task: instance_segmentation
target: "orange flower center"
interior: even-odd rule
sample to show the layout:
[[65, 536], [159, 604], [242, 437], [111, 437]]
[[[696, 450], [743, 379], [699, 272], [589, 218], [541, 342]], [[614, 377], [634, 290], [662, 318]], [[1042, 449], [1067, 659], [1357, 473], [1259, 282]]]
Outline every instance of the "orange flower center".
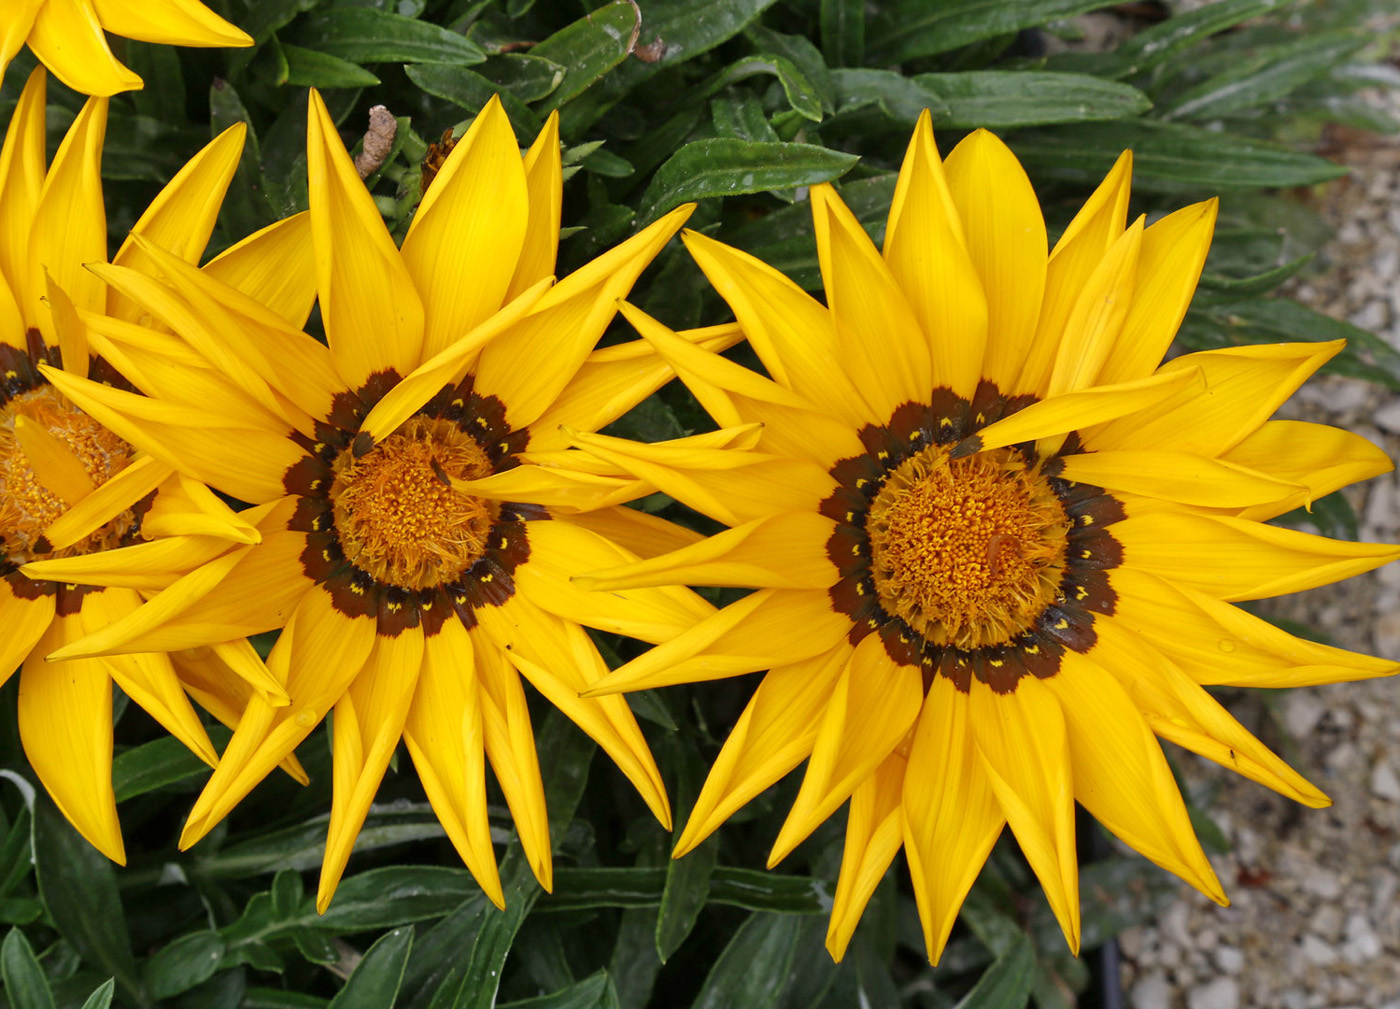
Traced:
[[455, 581], [485, 554], [491, 530], [499, 510], [495, 503], [454, 490], [451, 479], [472, 480], [491, 474], [490, 458], [475, 440], [448, 421], [420, 416], [412, 418], [359, 460], [347, 448], [334, 463], [335, 480], [330, 493], [335, 523], [347, 560], [380, 582], [416, 591]]
[[1029, 469], [1020, 453], [1000, 449], [949, 462], [945, 448], [933, 447], [916, 454], [889, 473], [868, 514], [866, 528], [872, 555], [871, 572], [881, 605], [931, 642], [967, 650], [1004, 643], [1030, 627], [1045, 606], [1054, 600], [1065, 567], [1067, 520], [1062, 504], [1038, 469]]
[[135, 521], [133, 511], [126, 510], [81, 541], [57, 551], [48, 548], [43, 536], [48, 526], [130, 463], [133, 453], [130, 445], [81, 411], [52, 386], [45, 384], [16, 395], [0, 408], [0, 539], [7, 559], [17, 565], [40, 559], [93, 552], [118, 546]]

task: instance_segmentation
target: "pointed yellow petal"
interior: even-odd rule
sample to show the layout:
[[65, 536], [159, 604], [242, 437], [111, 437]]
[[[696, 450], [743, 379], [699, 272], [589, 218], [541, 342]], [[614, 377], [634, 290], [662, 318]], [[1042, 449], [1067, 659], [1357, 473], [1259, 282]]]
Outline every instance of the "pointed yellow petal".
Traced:
[[[531, 314], [483, 350], [476, 371], [476, 391], [497, 396], [506, 406], [507, 422], [515, 429], [534, 423], [556, 400], [587, 358], [615, 313], [617, 300], [627, 295], [635, 281], [685, 221], [695, 206], [691, 204], [676, 209], [627, 241], [589, 263], [560, 281], [536, 304]], [[548, 370], [538, 367], [542, 359], [551, 362]]]
[[[35, 302], [46, 291], [45, 270], [79, 309], [99, 310], [106, 304], [102, 281], [85, 269], [86, 263], [105, 262], [107, 249], [106, 219], [100, 178], [101, 154], [107, 119], [107, 100], [90, 98], [66, 134], [44, 181], [26, 254], [29, 261], [27, 285]], [[38, 322], [49, 346], [58, 344], [47, 312], [38, 312]], [[49, 0], [44, 12], [56, 6]]]
[[1217, 598], [1232, 601], [1265, 598], [1327, 584], [1382, 565], [1400, 557], [1400, 545], [1345, 542], [1246, 520], [1187, 514], [1156, 513], [1132, 517], [1112, 526], [1112, 536], [1123, 546], [1125, 566], [1156, 574], [1182, 586], [1195, 588]]
[[507, 658], [546, 698], [600, 745], [629, 779], [662, 825], [669, 830], [671, 817], [663, 783], [649, 749], [625, 700], [616, 696], [580, 698], [580, 694], [606, 674], [607, 667], [583, 628], [540, 610], [519, 594], [500, 607], [479, 608], [477, 616], [485, 633], [497, 642]]
[[[975, 264], [969, 254], [961, 221], [934, 141], [929, 111], [921, 112], [899, 174], [886, 229], [884, 259], [925, 333], [932, 362], [932, 383], [921, 391], [926, 398], [930, 388], [947, 387], [970, 400], [982, 372], [987, 336], [989, 307]], [[994, 180], [983, 179], [983, 186], [994, 186]]]
[[1002, 141], [985, 130], [975, 130], [955, 147], [943, 164], [949, 192], [963, 226], [967, 248], [984, 292], [987, 309], [987, 336], [982, 375], [1009, 392], [1021, 372], [1035, 334], [1044, 291], [1048, 252], [1046, 229], [1039, 203], [1024, 169]]
[[842, 366], [877, 417], [886, 422], [896, 407], [907, 401], [923, 401], [934, 384], [929, 341], [896, 280], [860, 224], [828, 183], [813, 187], [810, 194], [819, 259], [828, 302], [838, 338], [837, 351]]
[[907, 757], [896, 750], [867, 778], [858, 785], [851, 798], [840, 874], [826, 939], [826, 947], [835, 962], [841, 960], [867, 903], [902, 843], [901, 791], [904, 783]]
[[224, 251], [203, 268], [205, 273], [248, 296], [295, 328], [304, 327], [316, 295], [315, 258], [312, 249], [310, 212], [305, 211], [263, 228]]
[[367, 659], [375, 639], [375, 622], [368, 619], [347, 617], [335, 609], [327, 592], [317, 589], [305, 595], [269, 656], [268, 669], [286, 688], [292, 704], [274, 708], [258, 696], [253, 696], [215, 771], [193, 807], [180, 840], [182, 850], [195, 843], [227, 815], [230, 810], [310, 733], [345, 691]]
[[1151, 373], [1163, 358], [1190, 304], [1210, 245], [1218, 209], [1218, 200], [1211, 199], [1171, 213], [1145, 230], [1138, 262], [1138, 278], [1132, 302], [1120, 334], [1098, 378], [1105, 383], [1131, 380]]
[[517, 672], [506, 660], [499, 646], [480, 630], [472, 630], [470, 635], [477, 664], [486, 751], [518, 832], [524, 852], [535, 876], [546, 891], [552, 889], [552, 854], [545, 798], [525, 695]]
[[[0, 217], [0, 300], [11, 314], [0, 319], [0, 335], [8, 345], [23, 348], [24, 330], [38, 324], [36, 312], [39, 307], [26, 294], [30, 289], [30, 232], [45, 176], [45, 124], [46, 74], [40, 66], [32, 72], [14, 109], [0, 154], [0, 203], [6, 210]], [[23, 44], [29, 26], [19, 29], [27, 17], [31, 22], [39, 4], [23, 4], [6, 19], [16, 19], [0, 29], [0, 74], [12, 54], [7, 47], [13, 43], [15, 51]], [[18, 37], [11, 33], [20, 30]]]
[[672, 638], [714, 612], [714, 608], [690, 590], [681, 588], [647, 589], [606, 592], [588, 592], [571, 583], [570, 577], [583, 572], [635, 562], [637, 555], [589, 530], [557, 521], [527, 523], [530, 559], [514, 573], [516, 587], [533, 603], [563, 619], [654, 643]]
[[437, 634], [428, 637], [420, 677], [404, 728], [404, 739], [431, 805], [464, 863], [495, 906], [504, 908], [504, 898], [491, 840], [485, 779], [485, 745], [481, 695], [470, 637], [458, 619], [448, 619]]
[[[826, 590], [764, 590], [751, 594], [666, 639], [655, 648], [617, 668], [589, 690], [590, 695], [642, 689], [734, 676], [802, 661], [824, 653], [837, 646], [850, 630], [849, 618], [833, 610]], [[789, 630], [800, 626], [805, 633], [794, 638]]]
[[[183, 687], [198, 704], [231, 730], [236, 728], [254, 692], [254, 683], [258, 683], [258, 692], [266, 703], [272, 707], [283, 706], [289, 701], [282, 686], [274, 681], [251, 645], [244, 638], [211, 646], [170, 652], [170, 660]], [[295, 755], [289, 755], [279, 766], [298, 783], [305, 786], [310, 780]], [[259, 669], [257, 676], [249, 675], [246, 670], [250, 663]], [[264, 689], [262, 681], [271, 685]]]
[[834, 320], [827, 309], [773, 268], [754, 257], [694, 232], [685, 232], [683, 241], [708, 279], [733, 310], [750, 343], [774, 381], [856, 428], [868, 422], [886, 423], [888, 416], [881, 416], [859, 395], [843, 367]]
[[809, 756], [837, 679], [846, 667], [852, 648], [844, 642], [827, 653], [799, 663], [776, 667], [766, 674], [728, 737], [703, 786], [674, 850], [674, 857], [680, 857], [705, 840], [723, 821]]
[[[445, 386], [456, 384], [466, 373], [468, 363], [483, 346], [518, 322], [538, 301], [550, 284], [546, 278], [527, 290], [509, 304], [490, 315], [473, 328], [460, 330], [460, 338], [451, 341], [391, 389], [370, 411], [361, 424], [360, 432], [377, 442], [393, 432]], [[449, 337], [441, 335], [428, 342], [428, 350]], [[360, 453], [358, 442], [355, 452]]]
[[960, 907], [1006, 822], [975, 749], [969, 722], [969, 698], [946, 677], [937, 675], [930, 686], [909, 753], [909, 768], [903, 783], [904, 843], [930, 963], [938, 963]]
[[653, 492], [654, 488], [642, 480], [596, 475], [581, 471], [525, 464], [478, 480], [460, 480], [452, 477], [452, 486], [462, 493], [499, 501], [537, 504], [565, 512], [586, 511], [622, 504]]
[[425, 303], [424, 359], [434, 356], [489, 319], [503, 304], [523, 248], [528, 216], [527, 181], [515, 137], [499, 97], [493, 96], [449, 154], [423, 198], [402, 247], [403, 261]]
[[837, 571], [825, 548], [835, 524], [824, 516], [808, 512], [782, 514], [752, 521], [717, 534], [704, 541], [669, 554], [637, 562], [624, 568], [601, 571], [574, 579], [580, 587], [594, 591], [662, 585], [690, 584], [758, 588], [827, 588], [837, 580]]
[[18, 721], [21, 741], [30, 765], [65, 817], [85, 839], [114, 862], [126, 864], [111, 778], [113, 730], [111, 680], [101, 659], [49, 663], [44, 657], [80, 632], [78, 614], [53, 620], [38, 644], [25, 660], [18, 692]]
[[1111, 583], [1118, 596], [1114, 617], [1162, 652], [1197, 683], [1211, 685], [1291, 687], [1385, 676], [1400, 671], [1397, 663], [1298, 638], [1242, 609], [1186, 586], [1176, 585], [1154, 575], [1124, 567], [1111, 572]]
[[144, 87], [141, 78], [116, 60], [108, 45], [92, 0], [45, 0], [39, 9], [28, 38], [29, 47], [38, 59], [66, 85], [81, 94], [107, 96]]
[[225, 553], [230, 545], [226, 540], [201, 536], [169, 538], [91, 553], [41, 560], [23, 565], [21, 570], [30, 577], [79, 584], [132, 588], [150, 592], [159, 591], [173, 584], [187, 572]]
[[243, 516], [235, 512], [203, 484], [178, 473], [164, 484], [142, 521], [142, 534], [151, 538], [179, 535], [203, 535], [227, 539], [232, 543], [249, 545], [258, 543], [261, 537], [258, 529]]
[[1182, 397], [1187, 389], [1193, 392], [1203, 386], [1202, 376], [1190, 369], [1160, 372], [1147, 378], [1121, 384], [1084, 389], [1037, 402], [1001, 420], [994, 422], [960, 444], [954, 451], [955, 456], [969, 455], [974, 452], [1062, 434], [1114, 418], [1129, 417], [1163, 402]]
[[[199, 719], [182, 688], [167, 655], [160, 653], [144, 653], [136, 655], [111, 656], [100, 660], [109, 675], [128, 696], [210, 767], [217, 763], [217, 755]], [[84, 632], [91, 633], [133, 612], [141, 603], [139, 595], [130, 589], [109, 589], [84, 596], [78, 623]]]
[[341, 878], [355, 840], [402, 733], [423, 661], [425, 639], [421, 627], [411, 626], [394, 636], [376, 636], [374, 647], [354, 681], [336, 703], [333, 730], [333, 795], [328, 835], [316, 900], [318, 913], [324, 913]]
[[1269, 505], [1257, 505], [1242, 511], [1238, 517], [1265, 521], [1294, 508], [1308, 503], [1349, 484], [1391, 471], [1394, 465], [1385, 451], [1359, 435], [1339, 428], [1299, 421], [1268, 421], [1221, 457], [1222, 462], [1248, 468], [1291, 483], [1304, 485], [1305, 492], [1302, 496], [1288, 495]]
[[588, 530], [641, 557], [652, 557], [701, 541], [703, 535], [687, 528], [629, 507], [613, 507], [576, 515], [555, 516], [555, 521]]
[[1066, 320], [1046, 390], [1047, 398], [1092, 386], [1119, 337], [1132, 300], [1137, 280], [1138, 262], [1143, 237], [1143, 219], [1139, 218], [1110, 247], [1085, 281]]
[[[36, 15], [44, 0], [16, 0], [9, 9], [4, 23], [0, 25], [0, 77], [3, 77], [7, 65], [23, 47], [31, 30]], [[38, 67], [31, 75], [31, 83], [35, 76], [43, 77], [43, 67]]]
[[[152, 266], [132, 240], [138, 235], [187, 262], [197, 265], [211, 234], [225, 194], [239, 163], [247, 125], [240, 123], [227, 129], [186, 163], [149, 205], [112, 261], [115, 264], [150, 271]], [[107, 312], [125, 320], [138, 321], [142, 313], [139, 307], [117, 292], [108, 291]]]
[[897, 664], [888, 657], [879, 634], [869, 634], [856, 646], [823, 714], [802, 786], [767, 859], [771, 868], [825, 821], [903, 740], [917, 719], [924, 696], [919, 668]]
[[557, 111], [551, 113], [540, 133], [525, 156], [524, 165], [528, 192], [529, 216], [519, 260], [506, 297], [512, 298], [541, 279], [554, 274], [562, 206], [562, 170], [559, 131], [559, 117]]
[[1107, 620], [1099, 636], [1105, 668], [1120, 680], [1155, 733], [1314, 809], [1330, 805], [1330, 799], [1270, 751], [1231, 716], [1200, 686], [1192, 681], [1146, 641], [1116, 620]]
[[104, 27], [114, 34], [143, 41], [175, 45], [213, 47], [240, 47], [252, 45], [253, 41], [245, 32], [216, 15], [198, 0], [143, 0], [137, 5], [120, 0], [95, 0], [96, 11]]
[[307, 146], [311, 221], [317, 264], [321, 314], [337, 370], [351, 390], [360, 388], [373, 373], [391, 369], [406, 377], [423, 359], [424, 308], [412, 278], [372, 198], [355, 169], [320, 95], [312, 88], [309, 99]]
[[1044, 682], [1059, 700], [1064, 714], [1073, 769], [1072, 774], [1075, 797], [1092, 815], [1124, 842], [1155, 863], [1186, 880], [1217, 903], [1228, 904], [1220, 884], [1198, 840], [1178, 788], [1160, 748], [1134, 702], [1114, 677], [1086, 658], [1070, 650], [1063, 657], [1059, 673]]
[[1050, 256], [1037, 331], [1020, 377], [1011, 392], [1044, 394], [1069, 316], [1087, 281], [1104, 255], [1124, 231], [1132, 168], [1131, 151], [1124, 151], [1112, 169], [1062, 234]]
[[94, 488], [85, 464], [74, 455], [67, 443], [48, 431], [41, 423], [37, 423], [22, 415], [15, 415], [13, 423], [14, 436], [37, 480], [48, 490], [55, 494], [70, 507], [91, 493]]
[[44, 269], [45, 300], [50, 310], [50, 322], [61, 353], [61, 362], [66, 372], [84, 378], [88, 376], [90, 351], [88, 343], [88, 329], [79, 316], [77, 308], [67, 294], [55, 284], [51, 275]]
[[969, 717], [981, 764], [1004, 815], [1033, 870], [1040, 881], [1072, 952], [1078, 954], [1080, 931], [1078, 880], [1074, 827], [1074, 805], [1070, 755], [1063, 712], [1057, 699], [1041, 681], [1025, 676], [1016, 685], [1014, 693], [998, 694], [975, 677], [971, 683]]
[[1060, 474], [1064, 479], [1188, 504], [1215, 507], [1243, 507], [1277, 500], [1307, 489], [1299, 484], [1273, 478], [1255, 470], [1189, 453], [1172, 451], [1111, 451], [1065, 456]]
[[1169, 361], [1156, 372], [1157, 377], [1197, 368], [1204, 377], [1205, 388], [1182, 389], [1175, 397], [1161, 401], [1141, 413], [1083, 433], [1084, 442], [1090, 449], [1172, 449], [1215, 457], [1229, 450], [1255, 431], [1318, 368], [1342, 349], [1343, 341], [1246, 346], [1187, 354]]
[[[0, 579], [0, 625], [6, 628], [5, 634], [0, 637], [0, 684], [6, 682], [28, 655], [53, 621], [55, 608], [55, 595], [43, 591], [33, 598], [33, 588], [22, 574], [12, 573]], [[23, 594], [16, 594], [16, 585]]]

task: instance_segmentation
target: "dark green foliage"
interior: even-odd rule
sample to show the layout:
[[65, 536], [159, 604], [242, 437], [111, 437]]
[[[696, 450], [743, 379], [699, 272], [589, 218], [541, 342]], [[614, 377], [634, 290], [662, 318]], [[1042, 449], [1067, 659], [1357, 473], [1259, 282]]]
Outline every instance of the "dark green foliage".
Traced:
[[[420, 196], [420, 163], [429, 143], [463, 127], [498, 94], [524, 146], [559, 112], [566, 178], [560, 272], [568, 271], [680, 204], [699, 202], [690, 225], [759, 256], [810, 290], [821, 289], [805, 187], [831, 180], [878, 241], [911, 125], [928, 109], [944, 153], [973, 128], [996, 129], [1022, 158], [1042, 198], [1053, 238], [1125, 146], [1135, 150], [1133, 213], [1157, 214], [1219, 194], [1220, 230], [1178, 349], [1277, 341], [1347, 339], [1330, 369], [1400, 389], [1400, 354], [1368, 333], [1269, 294], [1308, 265], [1327, 230], [1304, 204], [1264, 192], [1325, 183], [1344, 170], [1315, 151], [1324, 123], [1394, 128], [1353, 98], [1362, 86], [1395, 83], [1356, 26], [1369, 4], [1228, 0], [1144, 24], [1107, 52], [1046, 46], [1098, 0], [245, 0], [213, 3], [257, 39], [250, 50], [192, 50], [114, 40], [148, 87], [113, 100], [104, 164], [113, 248], [164, 182], [216, 132], [246, 122], [247, 147], [223, 207], [211, 254], [306, 205], [306, 87], [319, 87], [349, 144], [358, 142], [370, 105], [386, 104], [400, 125], [390, 158], [368, 181], [393, 232], [402, 237]], [[685, 860], [669, 860], [672, 842], [592, 742], [532, 697], [555, 851], [554, 891], [543, 893], [530, 871], [498, 792], [490, 809], [508, 906], [494, 909], [456, 858], [403, 755], [386, 777], [330, 910], [318, 916], [311, 893], [327, 830], [331, 768], [324, 729], [300, 749], [313, 783], [303, 790], [277, 771], [218, 829], [186, 853], [174, 841], [207, 769], [136, 710], [120, 723], [114, 777], [131, 860], [125, 869], [107, 863], [13, 770], [0, 804], [0, 977], [11, 1009], [142, 1007], [281, 1009], [637, 1009], [666, 1006], [832, 1009], [861, 1005], [934, 1009], [1068, 1009], [1087, 981], [1014, 847], [1003, 840], [971, 893], [940, 967], [929, 967], [907, 875], [898, 863], [877, 889], [844, 962], [833, 965], [823, 946], [844, 828], [840, 813], [772, 872], [762, 864], [797, 786], [791, 778], [755, 800]], [[708, 767], [751, 690], [751, 678], [632, 697], [683, 824]], [[1154, 914], [1171, 882], [1145, 860], [1114, 856], [1082, 869], [1085, 949]], [[673, 325], [712, 325], [728, 317], [687, 256], [672, 246], [643, 277], [630, 299]], [[677, 383], [614, 425], [613, 432], [646, 440], [683, 436], [709, 422]], [[12, 681], [0, 691], [0, 764], [20, 769]], [[1302, 517], [1334, 535], [1354, 535], [1356, 517], [1336, 494]], [[50, 81], [50, 141], [54, 148], [83, 100]], [[0, 86], [0, 117], [7, 119], [33, 58], [22, 52]], [[604, 636], [599, 645], [614, 663], [636, 654], [635, 644]], [[1209, 845], [1214, 826], [1192, 807]]]

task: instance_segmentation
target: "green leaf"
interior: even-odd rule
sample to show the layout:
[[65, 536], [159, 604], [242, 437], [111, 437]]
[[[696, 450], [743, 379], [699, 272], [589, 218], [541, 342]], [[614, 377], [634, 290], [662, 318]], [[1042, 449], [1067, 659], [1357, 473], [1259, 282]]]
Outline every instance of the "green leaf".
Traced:
[[813, 84], [801, 70], [786, 57], [772, 54], [760, 54], [744, 58], [728, 66], [700, 91], [698, 98], [704, 99], [738, 82], [764, 73], [777, 78], [792, 109], [808, 120], [820, 122], [822, 118], [822, 101]]
[[390, 1009], [396, 1001], [413, 941], [414, 930], [412, 926], [405, 926], [393, 930], [380, 937], [369, 949], [349, 977], [345, 986], [330, 1003], [328, 1009]]
[[1193, 10], [1184, 12], [1134, 34], [1113, 52], [1104, 54], [1066, 54], [1105, 60], [1094, 69], [1101, 75], [1119, 77], [1134, 75], [1173, 60], [1187, 48], [1214, 34], [1224, 31], [1244, 21], [1262, 16], [1293, 1], [1291, 0], [1217, 0]]
[[109, 979], [97, 988], [92, 993], [84, 1002], [81, 1009], [109, 1009], [113, 998], [115, 983], [114, 979]]
[[283, 869], [278, 872], [274, 878], [270, 891], [272, 913], [278, 917], [287, 918], [296, 914], [301, 908], [305, 899], [304, 886], [300, 873], [291, 869]]
[[1273, 290], [1313, 261], [1315, 254], [1307, 254], [1269, 270], [1247, 277], [1232, 277], [1207, 272], [1201, 275], [1199, 285], [1202, 289], [1216, 292], [1233, 298], [1266, 293]]
[[335, 898], [324, 914], [312, 920], [323, 929], [334, 932], [366, 931], [444, 915], [466, 899], [479, 894], [479, 886], [465, 869], [431, 866], [390, 866], [365, 872], [345, 879], [338, 887]]
[[184, 935], [163, 947], [145, 961], [142, 967], [143, 980], [152, 997], [159, 999], [168, 998], [194, 987], [211, 977], [218, 967], [225, 950], [225, 941], [217, 932], [205, 930]]
[[598, 971], [588, 977], [549, 994], [500, 1004], [499, 1009], [593, 1009], [616, 1004], [616, 994], [611, 991], [612, 983], [606, 971]]
[[503, 86], [494, 83], [477, 72], [461, 67], [441, 65], [421, 65], [405, 67], [406, 76], [423, 91], [475, 113], [483, 109], [493, 95], [499, 95], [503, 106], [515, 128], [531, 135], [537, 134], [543, 125], [543, 120]]
[[706, 842], [682, 858], [669, 860], [666, 867], [666, 878], [656, 930], [656, 949], [661, 960], [664, 964], [676, 951], [691, 932], [709, 897], [711, 877], [717, 863], [718, 843]]
[[937, 4], [923, 0], [897, 0], [889, 5], [867, 32], [868, 44], [867, 62], [883, 65], [941, 53], [979, 41], [1017, 32], [1022, 29], [1073, 16], [1102, 6], [1101, 0], [941, 0]]
[[490, 57], [479, 69], [480, 74], [502, 89], [524, 102], [533, 102], [548, 97], [563, 81], [568, 68], [561, 64], [534, 54], [508, 53]]
[[640, 223], [649, 223], [684, 202], [710, 197], [727, 196], [812, 185], [839, 177], [857, 163], [858, 157], [810, 144], [754, 142], [720, 138], [688, 143], [657, 169], [641, 201]]
[[[191, 753], [185, 745], [174, 738], [163, 737], [124, 751], [116, 756], [113, 763], [113, 783], [118, 804], [162, 787], [208, 772], [208, 765]], [[210, 726], [210, 737], [217, 750], [222, 750], [232, 733], [224, 726]]]
[[131, 949], [125, 917], [111, 863], [76, 832], [42, 793], [34, 803], [33, 846], [39, 895], [58, 930], [87, 963], [110, 975], [141, 1003], [146, 1001]]
[[31, 812], [27, 806], [22, 808], [0, 846], [0, 896], [8, 895], [20, 881], [28, 875], [32, 864], [31, 831]]
[[627, 0], [617, 0], [575, 21], [546, 38], [532, 48], [530, 55], [551, 61], [565, 69], [564, 78], [553, 91], [543, 108], [547, 112], [558, 108], [580, 94], [624, 60], [630, 51], [640, 25], [640, 11]]
[[327, 1000], [314, 996], [272, 988], [250, 987], [246, 992], [240, 1009], [324, 1009], [328, 1006]]
[[957, 1004], [956, 1009], [1020, 1009], [1029, 1002], [1036, 966], [1035, 952], [1029, 936], [1021, 934], [1012, 946], [987, 969], [972, 990]]
[[1352, 30], [1307, 36], [1292, 42], [1271, 47], [1249, 58], [1237, 59], [1225, 70], [1179, 95], [1163, 111], [1163, 119], [1208, 119], [1226, 115], [1276, 100], [1340, 64], [1370, 42]]
[[698, 995], [691, 1005], [693, 1009], [728, 1009], [739, 1006], [749, 1009], [769, 1009], [777, 1005], [787, 985], [790, 971], [801, 941], [808, 932], [804, 918], [780, 915], [754, 914], [736, 931], [708, 974]]
[[752, 23], [744, 32], [753, 43], [757, 51], [773, 53], [784, 57], [797, 67], [812, 84], [820, 98], [823, 110], [829, 112], [835, 109], [836, 95], [830, 72], [821, 52], [806, 35], [782, 33], [772, 30], [759, 23]]
[[936, 124], [964, 128], [1006, 128], [1044, 124], [1118, 119], [1136, 115], [1152, 107], [1149, 98], [1135, 87], [1080, 74], [1037, 72], [976, 71], [963, 73], [933, 73], [916, 75], [912, 80], [937, 98], [948, 110], [935, 118]]
[[344, 5], [331, 8], [302, 22], [297, 36], [309, 48], [356, 63], [447, 63], [457, 65], [482, 63], [487, 56], [476, 43], [450, 30], [425, 22], [368, 7]]
[[1068, 125], [1052, 131], [1038, 130], [1018, 134], [1009, 142], [1027, 168], [1041, 169], [1042, 175], [1081, 182], [1098, 181], [1125, 147], [1134, 151], [1134, 188], [1136, 192], [1237, 188], [1272, 188], [1311, 185], [1344, 175], [1347, 169], [1323, 158], [1229, 133], [1211, 131], [1186, 124], [1127, 119], [1117, 123]]
[[829, 64], [833, 66], [858, 66], [864, 61], [865, 35], [865, 0], [821, 0], [819, 16], [822, 50]]
[[43, 912], [43, 906], [38, 900], [31, 898], [2, 898], [0, 902], [0, 924], [19, 925], [28, 924], [39, 919]]
[[11, 928], [0, 947], [0, 974], [11, 1009], [54, 1009], [54, 1002], [47, 979], [28, 941], [18, 928]]
[[893, 71], [862, 68], [832, 71], [832, 78], [838, 93], [838, 113], [846, 113], [864, 106], [875, 104], [888, 119], [901, 124], [913, 124], [926, 108], [934, 116], [940, 118], [948, 113], [947, 107], [938, 96], [912, 79]]
[[287, 85], [306, 86], [321, 88], [378, 86], [380, 79], [356, 63], [338, 57], [328, 53], [283, 43], [282, 49], [287, 61], [288, 68]]

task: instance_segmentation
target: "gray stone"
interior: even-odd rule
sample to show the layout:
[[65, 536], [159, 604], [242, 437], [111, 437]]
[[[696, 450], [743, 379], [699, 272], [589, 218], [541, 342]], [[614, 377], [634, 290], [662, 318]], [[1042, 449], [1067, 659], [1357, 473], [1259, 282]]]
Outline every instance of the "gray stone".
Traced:
[[1373, 795], [1391, 802], [1400, 802], [1400, 778], [1397, 774], [1390, 760], [1383, 757], [1377, 760], [1372, 772], [1370, 782], [1370, 790]]
[[1129, 998], [1132, 1009], [1171, 1009], [1172, 988], [1165, 975], [1159, 972], [1152, 972], [1138, 979], [1131, 989]]
[[1202, 986], [1193, 989], [1188, 993], [1187, 1000], [1188, 1009], [1238, 1009], [1240, 1002], [1240, 991], [1238, 983], [1232, 978], [1219, 977]]
[[1366, 916], [1357, 912], [1348, 917], [1345, 929], [1345, 944], [1343, 948], [1343, 955], [1350, 963], [1360, 963], [1374, 958], [1382, 952], [1382, 943]]
[[1391, 433], [1400, 433], [1400, 399], [1394, 399], [1377, 410], [1371, 420], [1379, 427]]
[[1216, 946], [1213, 952], [1215, 961], [1220, 970], [1231, 975], [1239, 974], [1243, 968], [1245, 958], [1243, 952], [1235, 947], [1224, 945]]

